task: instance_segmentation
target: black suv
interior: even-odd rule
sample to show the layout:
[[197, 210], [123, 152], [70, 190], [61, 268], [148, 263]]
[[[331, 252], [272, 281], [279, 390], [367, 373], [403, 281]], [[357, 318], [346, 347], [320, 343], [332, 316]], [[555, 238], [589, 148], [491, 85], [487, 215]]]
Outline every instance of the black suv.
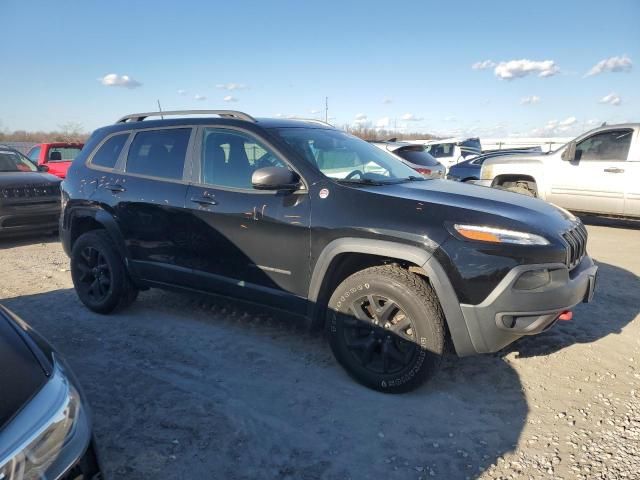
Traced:
[[[496, 351], [522, 336], [542, 332], [559, 319], [570, 317], [569, 308], [592, 298], [597, 268], [586, 253], [587, 233], [581, 222], [568, 212], [540, 200], [508, 192], [443, 180], [426, 180], [389, 153], [320, 121], [260, 119], [235, 111], [162, 112], [180, 119], [144, 120], [159, 112], [128, 115], [113, 125], [96, 130], [71, 167], [63, 186], [61, 231], [64, 247], [71, 260], [72, 279], [80, 299], [92, 311], [107, 313], [132, 303], [140, 289], [160, 287], [220, 294], [274, 307], [305, 316], [312, 327], [325, 326], [335, 357], [353, 377], [372, 388], [391, 392], [406, 391], [418, 385], [436, 371], [449, 340], [459, 356]], [[196, 112], [209, 118], [187, 116]]]

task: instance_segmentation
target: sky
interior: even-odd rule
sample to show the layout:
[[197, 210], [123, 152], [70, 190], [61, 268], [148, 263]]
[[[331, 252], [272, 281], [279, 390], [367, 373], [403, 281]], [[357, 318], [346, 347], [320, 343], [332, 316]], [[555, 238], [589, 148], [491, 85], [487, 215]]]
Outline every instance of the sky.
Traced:
[[3, 39], [0, 43], [0, 130], [53, 130], [72, 122], [90, 131], [129, 113], [157, 110], [158, 99], [164, 109], [238, 109], [257, 117], [290, 116], [324, 118], [325, 96], [328, 100], [330, 122], [339, 126], [347, 124], [449, 135], [474, 135], [482, 138], [510, 136], [574, 136], [604, 122], [640, 121], [640, 0], [578, 1], [417, 1], [393, 2], [334, 0], [313, 1], [115, 0], [104, 2], [81, 0], [0, 0]]

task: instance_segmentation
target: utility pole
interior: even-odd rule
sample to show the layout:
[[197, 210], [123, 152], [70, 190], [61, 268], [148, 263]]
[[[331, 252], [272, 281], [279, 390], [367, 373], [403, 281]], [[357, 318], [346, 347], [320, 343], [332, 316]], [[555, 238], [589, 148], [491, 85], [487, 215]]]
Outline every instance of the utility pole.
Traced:
[[328, 97], [325, 97], [325, 122], [328, 123]]

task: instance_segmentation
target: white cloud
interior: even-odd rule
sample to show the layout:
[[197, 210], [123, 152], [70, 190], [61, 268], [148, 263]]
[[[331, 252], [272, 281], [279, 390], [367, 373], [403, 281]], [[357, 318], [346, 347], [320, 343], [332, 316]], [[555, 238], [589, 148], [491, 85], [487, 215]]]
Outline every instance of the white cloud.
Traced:
[[483, 70], [495, 67], [496, 63], [491, 60], [487, 60], [483, 61], [480, 61], [473, 64], [472, 64], [471, 68], [475, 70]]
[[311, 114], [316, 114], [320, 113], [320, 110], [316, 109], [313, 109], [311, 110], [310, 111]]
[[559, 68], [553, 60], [536, 61], [525, 59], [518, 60], [513, 60], [505, 62], [501, 62], [494, 68], [494, 74], [501, 79], [506, 80], [510, 80], [527, 76], [531, 74], [537, 74], [538, 77], [546, 78], [557, 74], [560, 70]]
[[388, 117], [383, 117], [379, 119], [378, 119], [375, 126], [377, 127], [375, 128], [386, 128], [389, 126], [390, 122], [390, 118]]
[[391, 98], [387, 97], [385, 97], [382, 102], [384, 104], [390, 104], [394, 101]]
[[400, 118], [404, 121], [412, 122], [417, 121], [422, 121], [423, 119], [423, 117], [419, 117], [415, 115], [412, 113], [406, 113]]
[[362, 113], [355, 114], [355, 118], [354, 122], [356, 125], [360, 125], [362, 126], [366, 125], [370, 123], [366, 114]]
[[448, 116], [443, 119], [447, 122], [453, 122], [457, 121], [457, 118], [454, 116]]
[[597, 75], [606, 72], [630, 72], [632, 68], [632, 61], [630, 57], [626, 55], [614, 56], [602, 60], [592, 67], [585, 75], [587, 77]]
[[108, 86], [115, 86], [127, 88], [131, 89], [136, 88], [141, 86], [142, 84], [127, 75], [120, 75], [113, 73], [106, 75], [99, 80], [103, 85]]
[[570, 116], [565, 119], [560, 121], [556, 120], [550, 120], [542, 127], [534, 129], [531, 133], [534, 136], [549, 137], [554, 136], [565, 135], [577, 126], [577, 120], [575, 116]]
[[187, 91], [183, 89], [178, 89], [177, 92], [179, 95], [186, 95], [187, 93]]
[[223, 98], [223, 100], [226, 102], [237, 102], [238, 100], [237, 98], [231, 95], [228, 95]]
[[207, 97], [203, 95], [199, 94], [195, 94], [194, 97], [195, 100], [199, 101], [203, 101], [207, 99]]
[[609, 94], [603, 97], [599, 100], [599, 103], [613, 105], [613, 106], [617, 106], [621, 104], [621, 98], [616, 94], [612, 92], [612, 93]]
[[242, 90], [248, 88], [247, 85], [238, 83], [227, 83], [225, 84], [218, 84], [217, 83], [216, 88], [222, 89], [230, 91], [238, 90]]
[[520, 102], [520, 104], [524, 105], [528, 105], [540, 103], [540, 97], [536, 95], [531, 95], [533, 96], [527, 96], [522, 98]]
[[276, 113], [274, 116], [274, 117], [279, 118], [283, 117], [283, 114], [281, 113]]

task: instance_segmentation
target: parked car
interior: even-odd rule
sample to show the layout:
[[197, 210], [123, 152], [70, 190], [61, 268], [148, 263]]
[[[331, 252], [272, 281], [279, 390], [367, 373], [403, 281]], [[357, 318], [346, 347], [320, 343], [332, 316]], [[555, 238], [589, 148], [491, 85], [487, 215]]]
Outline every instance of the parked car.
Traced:
[[503, 191], [443, 180], [424, 180], [393, 154], [319, 121], [256, 119], [242, 112], [214, 111], [162, 112], [163, 117], [197, 114], [208, 117], [145, 120], [159, 112], [128, 115], [113, 125], [96, 130], [71, 167], [63, 187], [62, 244], [70, 258], [72, 280], [79, 298], [88, 309], [105, 314], [133, 303], [140, 289], [158, 287], [225, 295], [285, 310], [309, 320], [311, 327], [325, 327], [335, 357], [355, 379], [372, 388], [396, 393], [414, 388], [435, 373], [450, 339], [458, 356], [497, 351], [522, 336], [543, 332], [559, 319], [569, 319], [572, 306], [592, 298], [597, 268], [586, 252], [587, 230], [572, 214], [540, 200]]
[[377, 147], [390, 152], [398, 156], [403, 162], [426, 178], [444, 178], [445, 174], [445, 170], [444, 166], [428, 153], [423, 145], [410, 144], [406, 142], [388, 141], [382, 142], [372, 141], [371, 144]]
[[481, 182], [485, 185], [506, 189], [541, 198], [572, 211], [617, 216], [640, 217], [640, 123], [601, 126], [584, 134], [550, 154], [501, 157], [493, 158], [484, 162], [481, 173]]
[[426, 151], [444, 165], [447, 170], [453, 166], [473, 156], [481, 154], [482, 150], [479, 138], [475, 137], [473, 138], [453, 138], [433, 140], [411, 140], [408, 142], [412, 143], [425, 145]]
[[48, 232], [57, 231], [58, 221], [61, 209], [60, 200], [60, 179], [47, 173], [48, 165], [37, 167], [26, 157], [16, 150], [0, 145], [0, 236], [12, 234]]
[[485, 160], [492, 158], [509, 155], [523, 155], [537, 153], [541, 153], [540, 147], [539, 148], [512, 150], [502, 150], [485, 153], [474, 157], [452, 166], [449, 170], [446, 178], [452, 180], [466, 182], [479, 180], [481, 168]]
[[45, 165], [49, 167], [49, 172], [54, 175], [64, 179], [68, 169], [72, 161], [80, 152], [83, 146], [83, 143], [56, 142], [54, 143], [42, 143], [35, 145], [28, 151], [27, 155], [32, 161], [38, 165]]
[[2, 396], [0, 403], [0, 480], [50, 479], [71, 480], [100, 478], [101, 470], [92, 433], [90, 413], [86, 401], [74, 376], [62, 358], [47, 343], [23, 321], [7, 309], [0, 305], [0, 389]]

